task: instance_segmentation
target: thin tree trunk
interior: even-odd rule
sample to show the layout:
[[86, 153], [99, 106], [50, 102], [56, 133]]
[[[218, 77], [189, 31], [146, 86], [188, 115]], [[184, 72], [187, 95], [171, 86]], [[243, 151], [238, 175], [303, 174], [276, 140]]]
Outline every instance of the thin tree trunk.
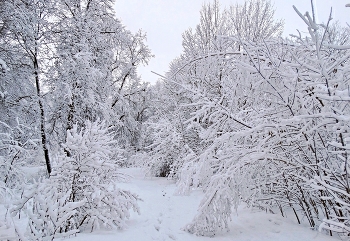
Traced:
[[51, 165], [49, 156], [49, 152], [47, 146], [47, 142], [45, 128], [45, 116], [41, 93], [40, 89], [40, 85], [38, 69], [39, 69], [38, 62], [37, 58], [34, 58], [34, 65], [35, 73], [34, 71], [35, 76], [36, 88], [37, 92], [38, 102], [40, 110], [40, 124], [41, 140], [42, 146], [44, 153], [45, 160], [48, 174], [49, 174], [50, 177], [51, 171]]

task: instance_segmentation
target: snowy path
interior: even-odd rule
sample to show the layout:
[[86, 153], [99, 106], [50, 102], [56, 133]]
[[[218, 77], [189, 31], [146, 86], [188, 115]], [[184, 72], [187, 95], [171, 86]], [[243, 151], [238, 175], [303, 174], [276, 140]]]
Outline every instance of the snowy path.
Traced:
[[293, 222], [278, 215], [267, 214], [263, 212], [253, 212], [243, 208], [238, 211], [238, 216], [234, 215], [230, 227], [230, 232], [218, 235], [213, 238], [199, 237], [190, 234], [181, 230], [183, 226], [191, 221], [196, 212], [197, 208], [202, 196], [201, 192], [194, 192], [189, 196], [174, 196], [175, 186], [174, 182], [161, 178], [145, 179], [141, 169], [130, 168], [122, 171], [135, 177], [128, 183], [120, 184], [121, 188], [130, 190], [138, 194], [144, 201], [140, 203], [141, 215], [133, 214], [128, 222], [129, 227], [125, 230], [119, 231], [103, 231], [91, 233], [81, 234], [74, 238], [68, 239], [74, 241], [88, 241], [92, 240], [109, 241], [151, 241], [155, 240], [166, 241], [170, 241], [174, 240], [185, 241], [209, 240], [214, 241], [274, 241], [306, 241], [310, 240], [325, 241], [329, 241], [340, 240], [310, 230], [293, 223]]

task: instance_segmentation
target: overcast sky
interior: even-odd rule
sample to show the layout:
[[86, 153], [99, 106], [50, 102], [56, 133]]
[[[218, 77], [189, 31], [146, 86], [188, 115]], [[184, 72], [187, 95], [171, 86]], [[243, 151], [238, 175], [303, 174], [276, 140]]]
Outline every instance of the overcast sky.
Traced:
[[[199, 22], [199, 12], [203, 4], [208, 2], [208, 0], [116, 0], [116, 4], [115, 8], [117, 16], [128, 29], [135, 32], [141, 29], [147, 33], [147, 43], [155, 57], [150, 61], [149, 65], [138, 69], [143, 81], [155, 82], [159, 77], [151, 73], [152, 70], [163, 75], [168, 69], [169, 63], [182, 53], [182, 33], [190, 27], [194, 28]], [[293, 10], [292, 6], [295, 5], [302, 14], [311, 10], [310, 0], [275, 0], [274, 4], [276, 11], [275, 15], [276, 19], [285, 19], [285, 24], [284, 35], [286, 36], [291, 33], [296, 33], [296, 29], [306, 31], [305, 25]], [[350, 23], [350, 8], [344, 7], [350, 0], [314, 0], [317, 6], [317, 10], [319, 22], [325, 22], [328, 18], [331, 7], [333, 7], [333, 18], [345, 25], [346, 22]], [[219, 0], [222, 7], [228, 6], [237, 2], [241, 4], [245, 0]]]

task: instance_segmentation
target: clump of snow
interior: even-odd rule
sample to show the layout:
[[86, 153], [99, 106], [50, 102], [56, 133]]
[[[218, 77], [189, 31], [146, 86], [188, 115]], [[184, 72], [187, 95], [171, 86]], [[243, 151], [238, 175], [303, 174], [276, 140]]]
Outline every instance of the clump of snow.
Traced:
[[5, 61], [0, 58], [0, 65], [1, 69], [5, 72], [9, 70], [8, 66], [7, 66]]

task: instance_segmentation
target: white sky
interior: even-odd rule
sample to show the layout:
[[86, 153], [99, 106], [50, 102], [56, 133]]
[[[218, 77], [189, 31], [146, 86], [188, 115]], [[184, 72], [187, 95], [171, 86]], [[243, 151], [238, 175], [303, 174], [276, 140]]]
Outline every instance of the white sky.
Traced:
[[[147, 44], [155, 56], [150, 62], [148, 66], [139, 68], [139, 73], [143, 81], [154, 82], [158, 79], [157, 75], [152, 74], [151, 71], [163, 74], [168, 70], [169, 63], [182, 53], [182, 33], [190, 27], [194, 28], [199, 22], [199, 12], [203, 4], [209, 1], [201, 0], [116, 0], [115, 10], [117, 16], [128, 29], [134, 32], [140, 29], [147, 33]], [[311, 12], [310, 0], [274, 0], [274, 4], [276, 11], [275, 15], [276, 19], [285, 19], [285, 36], [291, 33], [296, 33], [296, 29], [302, 31], [306, 31], [305, 24], [293, 10], [292, 5], [295, 5], [303, 15], [307, 11]], [[333, 9], [333, 19], [338, 20], [344, 25], [347, 21], [350, 25], [350, 8], [344, 7], [350, 0], [313, 0], [316, 4], [317, 8], [319, 22], [325, 22], [328, 18], [331, 6]], [[241, 3], [245, 0], [219, 0], [222, 7], [228, 6], [237, 2]]]

